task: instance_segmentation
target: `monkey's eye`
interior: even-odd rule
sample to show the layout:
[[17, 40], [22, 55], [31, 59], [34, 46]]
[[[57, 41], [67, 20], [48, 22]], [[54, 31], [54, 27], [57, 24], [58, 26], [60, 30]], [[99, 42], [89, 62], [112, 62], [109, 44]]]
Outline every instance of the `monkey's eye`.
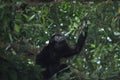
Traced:
[[61, 36], [55, 36], [54, 40], [57, 41], [62, 41], [64, 38]]

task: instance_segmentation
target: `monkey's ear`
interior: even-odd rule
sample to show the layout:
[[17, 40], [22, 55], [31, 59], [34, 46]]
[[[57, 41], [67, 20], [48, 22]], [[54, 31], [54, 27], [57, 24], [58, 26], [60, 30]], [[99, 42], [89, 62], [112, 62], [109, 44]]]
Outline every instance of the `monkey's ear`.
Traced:
[[54, 38], [55, 34], [51, 34], [53, 35], [49, 38], [49, 43], [53, 42], [54, 40]]

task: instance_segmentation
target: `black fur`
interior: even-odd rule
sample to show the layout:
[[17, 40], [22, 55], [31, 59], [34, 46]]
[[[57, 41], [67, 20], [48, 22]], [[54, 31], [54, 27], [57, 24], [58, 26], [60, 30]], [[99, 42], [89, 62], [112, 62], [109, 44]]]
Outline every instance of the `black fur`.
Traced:
[[71, 46], [67, 44], [67, 42], [64, 36], [60, 34], [57, 34], [53, 35], [49, 41], [49, 44], [43, 48], [43, 49], [36, 57], [36, 64], [42, 65], [41, 66], [42, 68], [46, 68], [45, 69], [42, 73], [44, 79], [47, 79], [51, 77], [56, 73], [63, 69], [64, 68], [68, 66], [64, 64], [60, 64], [60, 59], [62, 58], [66, 58], [76, 54], [81, 53], [79, 52], [83, 49], [82, 48], [84, 45], [87, 35], [87, 31], [86, 31], [81, 34], [80, 35], [76, 44], [75, 45], [71, 45]]

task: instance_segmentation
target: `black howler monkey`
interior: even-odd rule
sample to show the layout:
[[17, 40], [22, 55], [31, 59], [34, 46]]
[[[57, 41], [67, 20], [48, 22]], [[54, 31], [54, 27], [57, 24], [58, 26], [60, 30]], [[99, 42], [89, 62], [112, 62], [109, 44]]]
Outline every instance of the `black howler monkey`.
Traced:
[[42, 65], [40, 66], [44, 68], [46, 69], [42, 72], [42, 74], [44, 79], [48, 79], [53, 76], [53, 75], [61, 70], [66, 67], [68, 66], [64, 64], [62, 64], [60, 63], [60, 59], [62, 58], [66, 58], [76, 54], [81, 53], [79, 52], [83, 49], [82, 48], [84, 45], [87, 35], [87, 30], [85, 30], [85, 31], [81, 33], [76, 44], [74, 45], [68, 45], [68, 44], [65, 37], [64, 36], [60, 34], [56, 34], [51, 37], [49, 41], [49, 44], [43, 48], [43, 49], [36, 57], [36, 64]]

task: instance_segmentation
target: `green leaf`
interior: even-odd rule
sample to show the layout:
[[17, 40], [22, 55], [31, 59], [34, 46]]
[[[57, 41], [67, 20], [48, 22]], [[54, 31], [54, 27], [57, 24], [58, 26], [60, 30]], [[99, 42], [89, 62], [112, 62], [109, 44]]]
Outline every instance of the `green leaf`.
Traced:
[[34, 19], [35, 17], [35, 15], [32, 15], [29, 19], [28, 21], [30, 21]]
[[91, 48], [95, 48], [96, 47], [95, 44], [91, 44]]
[[0, 8], [4, 8], [6, 5], [7, 4], [3, 4], [1, 5], [0, 3]]
[[15, 24], [14, 29], [17, 33], [18, 32], [20, 31], [20, 27], [16, 24]]

